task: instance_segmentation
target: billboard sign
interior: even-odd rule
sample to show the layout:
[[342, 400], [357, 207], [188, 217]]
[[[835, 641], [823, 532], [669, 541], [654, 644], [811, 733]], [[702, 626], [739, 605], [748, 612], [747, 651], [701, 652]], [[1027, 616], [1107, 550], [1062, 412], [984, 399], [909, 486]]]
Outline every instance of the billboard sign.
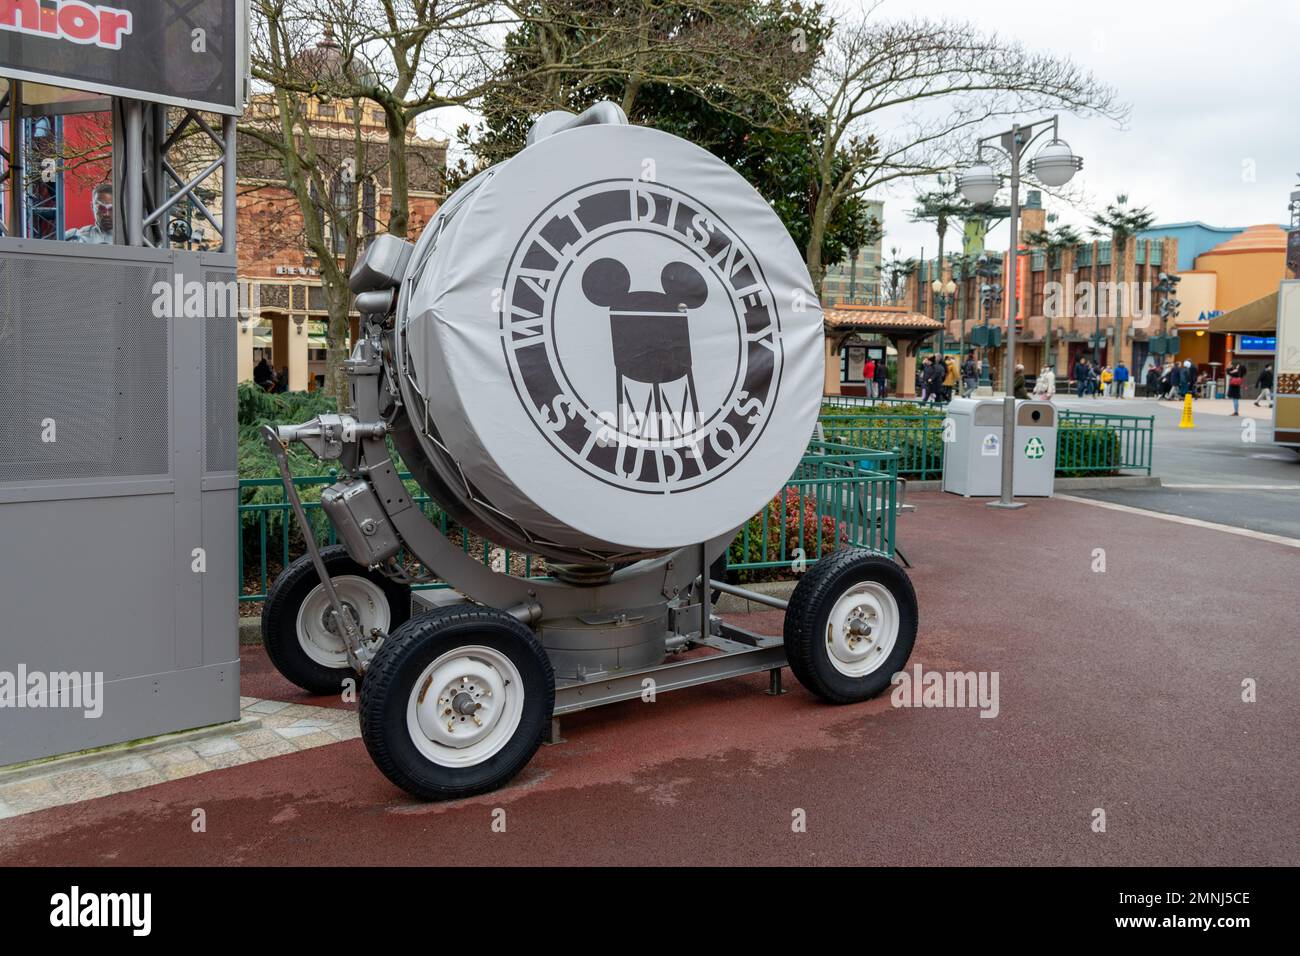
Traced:
[[1261, 336], [1237, 335], [1237, 352], [1260, 352], [1273, 353], [1276, 349], [1276, 336]]
[[0, 76], [45, 83], [50, 85], [233, 114], [241, 113], [247, 94], [247, 0], [0, 0]]

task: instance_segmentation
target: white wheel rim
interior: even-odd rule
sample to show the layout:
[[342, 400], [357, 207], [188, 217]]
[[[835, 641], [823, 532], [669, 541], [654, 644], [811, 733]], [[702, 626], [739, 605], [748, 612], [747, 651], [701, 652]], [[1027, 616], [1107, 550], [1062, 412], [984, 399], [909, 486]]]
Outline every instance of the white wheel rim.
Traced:
[[[297, 636], [301, 647], [311, 660], [326, 667], [343, 669], [350, 668], [345, 643], [335, 626], [330, 604], [323, 585], [318, 584], [308, 595], [300, 607], [296, 623]], [[387, 598], [381, 587], [364, 577], [348, 575], [330, 579], [346, 613], [351, 614], [363, 638], [369, 640], [374, 628], [388, 632], [391, 618]]]
[[424, 669], [412, 687], [407, 709], [408, 732], [421, 753], [435, 764], [447, 767], [467, 767], [481, 763], [499, 752], [515, 734], [522, 718], [525, 690], [519, 671], [508, 657], [495, 649], [476, 645], [466, 645], [441, 655]]
[[860, 678], [872, 673], [885, 664], [897, 641], [900, 621], [897, 602], [887, 587], [876, 582], [862, 582], [845, 591], [836, 602], [829, 615], [826, 632], [827, 658], [837, 671], [849, 677]]

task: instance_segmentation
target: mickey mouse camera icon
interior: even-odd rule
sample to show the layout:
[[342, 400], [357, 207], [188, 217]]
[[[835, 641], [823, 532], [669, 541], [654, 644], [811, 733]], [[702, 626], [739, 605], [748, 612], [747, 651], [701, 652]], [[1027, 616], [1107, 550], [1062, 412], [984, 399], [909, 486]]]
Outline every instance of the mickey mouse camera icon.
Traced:
[[689, 331], [689, 310], [702, 306], [708, 298], [707, 280], [689, 263], [670, 261], [660, 272], [661, 291], [631, 291], [631, 277], [624, 263], [605, 257], [587, 266], [581, 282], [584, 295], [592, 304], [609, 309], [620, 431], [649, 441], [670, 440], [691, 432], [701, 421], [694, 379]]

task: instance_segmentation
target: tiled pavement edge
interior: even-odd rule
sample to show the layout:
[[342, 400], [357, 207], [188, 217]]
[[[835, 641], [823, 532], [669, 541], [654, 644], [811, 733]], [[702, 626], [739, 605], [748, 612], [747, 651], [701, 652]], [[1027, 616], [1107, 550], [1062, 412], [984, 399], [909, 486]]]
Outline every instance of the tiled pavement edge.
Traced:
[[61, 764], [37, 765], [12, 773], [0, 773], [0, 819], [131, 790], [360, 737], [359, 723], [355, 711], [241, 696], [241, 720], [224, 732], [147, 748], [141, 752], [115, 750], [68, 765]]

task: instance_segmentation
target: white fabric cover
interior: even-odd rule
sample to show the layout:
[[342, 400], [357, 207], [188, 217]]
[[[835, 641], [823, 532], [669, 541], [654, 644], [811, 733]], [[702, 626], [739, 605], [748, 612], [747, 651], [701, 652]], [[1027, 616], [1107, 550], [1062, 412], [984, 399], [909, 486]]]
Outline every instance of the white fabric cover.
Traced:
[[[447, 452], [422, 438], [430, 454], [454, 463], [473, 487], [478, 509], [498, 510], [545, 545], [609, 555], [663, 551], [725, 534], [759, 511], [791, 475], [813, 431], [824, 383], [822, 315], [802, 258], [773, 210], [741, 176], [707, 152], [669, 134], [636, 126], [588, 126], [546, 137], [460, 189], [425, 232], [412, 258], [398, 322], [410, 385], [428, 400], [428, 416]], [[419, 432], [424, 412], [409, 410]]]

